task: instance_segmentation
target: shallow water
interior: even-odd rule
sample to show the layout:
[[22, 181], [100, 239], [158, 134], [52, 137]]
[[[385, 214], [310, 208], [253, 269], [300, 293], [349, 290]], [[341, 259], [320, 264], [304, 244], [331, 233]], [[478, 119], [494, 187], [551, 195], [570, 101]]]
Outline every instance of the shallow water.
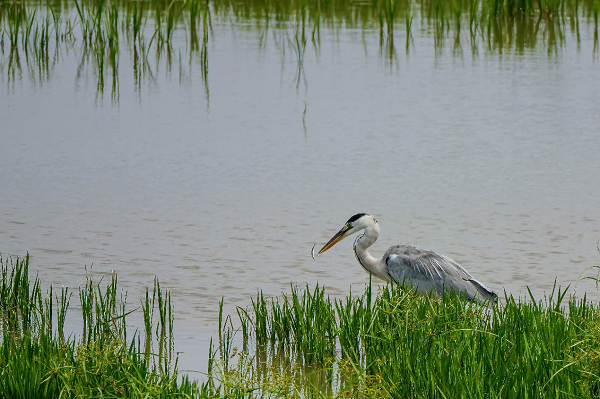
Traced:
[[44, 281], [75, 288], [85, 282], [85, 265], [95, 274], [117, 273], [133, 304], [156, 275], [173, 296], [182, 369], [205, 370], [209, 335], [215, 331], [219, 300], [224, 297], [226, 312], [233, 314], [236, 306], [247, 307], [258, 289], [271, 296], [289, 291], [290, 284], [325, 285], [329, 294], [338, 297], [362, 290], [369, 279], [355, 260], [349, 238], [314, 261], [309, 254], [314, 243], [324, 244], [353, 213], [368, 212], [376, 216], [383, 231], [372, 252], [379, 255], [393, 243], [408, 243], [449, 255], [496, 292], [525, 296], [527, 285], [538, 298], [551, 291], [555, 281], [598, 301], [598, 292], [592, 280], [578, 281], [580, 275], [595, 276], [590, 267], [600, 264], [597, 246], [600, 234], [598, 169], [600, 80], [591, 27], [583, 27], [579, 44], [570, 33], [557, 51], [547, 51], [544, 45], [519, 51], [471, 52], [468, 43], [457, 53], [450, 45], [437, 50], [430, 34], [416, 20], [410, 52], [398, 48], [392, 61], [377, 46], [379, 32], [352, 29], [322, 30], [319, 52], [308, 44], [299, 80], [297, 59], [289, 46], [285, 56], [272, 40], [262, 43], [257, 33], [242, 26], [215, 21], [209, 46], [208, 98], [199, 66], [181, 75], [162, 66], [137, 87], [129, 56], [120, 57], [118, 103], [97, 93], [97, 81], [90, 66], [76, 79], [80, 59], [76, 49], [65, 52], [49, 78], [41, 82], [23, 74], [15, 80], [3, 75], [4, 90], [0, 90], [1, 130], [0, 163], [0, 252], [3, 256], [31, 254], [31, 267]]

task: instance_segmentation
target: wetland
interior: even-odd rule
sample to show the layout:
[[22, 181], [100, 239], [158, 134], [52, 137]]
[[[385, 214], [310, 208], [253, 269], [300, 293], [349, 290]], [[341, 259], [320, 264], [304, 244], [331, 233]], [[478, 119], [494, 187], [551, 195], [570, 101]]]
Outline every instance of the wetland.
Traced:
[[[598, 0], [502, 1], [410, 0], [362, 1], [0, 1], [0, 250], [5, 268], [29, 254], [29, 281], [39, 277], [38, 304], [50, 286], [74, 293], [63, 323], [55, 320], [52, 335], [35, 335], [52, 354], [67, 340], [73, 349], [85, 342], [80, 289], [91, 280], [116, 298], [125, 291], [131, 308], [106, 311], [116, 322], [114, 333], [97, 328], [97, 340], [119, 337], [108, 347], [117, 349], [106, 357], [133, 365], [127, 373], [155, 375], [154, 394], [187, 384], [182, 375], [201, 382], [177, 388], [182, 395], [409, 396], [429, 391], [434, 398], [454, 393], [474, 397], [551, 397], [563, 392], [589, 398], [597, 392], [597, 291], [600, 186], [596, 184], [599, 159]], [[505, 307], [488, 313], [456, 299], [438, 301], [408, 296], [374, 279], [372, 283], [353, 257], [350, 243], [340, 244], [315, 261], [310, 257], [314, 242], [324, 243], [352, 213], [372, 212], [381, 224], [381, 236], [372, 253], [381, 253], [400, 241], [448, 254], [499, 294]], [[146, 286], [168, 290], [173, 308], [172, 357], [152, 363], [145, 346], [149, 319], [141, 309], [119, 324], [120, 314], [146, 304]], [[81, 381], [67, 380], [73, 396], [87, 391]], [[122, 326], [140, 330], [139, 345], [131, 346], [134, 335], [124, 336]], [[3, 346], [16, 328], [5, 315]], [[463, 364], [474, 364], [472, 377], [459, 373]], [[317, 324], [319, 337], [301, 338]], [[494, 363], [512, 364], [515, 367], [492, 371]], [[95, 366], [124, 371], [109, 361]], [[105, 287], [116, 275], [120, 286]], [[108, 295], [92, 289], [89, 298]], [[395, 343], [424, 342], [409, 348]], [[172, 373], [176, 358], [179, 380]], [[498, 373], [488, 382], [481, 376]]]

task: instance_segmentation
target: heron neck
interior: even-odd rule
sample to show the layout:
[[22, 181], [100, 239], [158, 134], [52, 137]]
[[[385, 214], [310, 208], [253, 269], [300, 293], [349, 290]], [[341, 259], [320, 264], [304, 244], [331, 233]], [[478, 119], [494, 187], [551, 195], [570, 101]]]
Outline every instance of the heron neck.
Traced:
[[377, 258], [373, 256], [368, 252], [368, 248], [374, 244], [379, 235], [379, 229], [377, 225], [373, 226], [369, 226], [365, 228], [364, 233], [358, 236], [354, 244], [354, 249], [356, 257], [360, 264], [369, 272], [377, 277], [387, 281], [390, 279], [389, 275], [382, 266], [382, 258]]

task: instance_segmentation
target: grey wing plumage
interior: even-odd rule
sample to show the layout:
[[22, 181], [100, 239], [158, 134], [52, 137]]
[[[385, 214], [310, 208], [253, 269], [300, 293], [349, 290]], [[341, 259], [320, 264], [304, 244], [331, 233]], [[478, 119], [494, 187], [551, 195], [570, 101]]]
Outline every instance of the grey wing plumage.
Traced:
[[440, 296], [444, 290], [451, 290], [466, 294], [468, 300], [482, 301], [495, 300], [497, 295], [472, 277], [466, 270], [453, 260], [447, 257], [428, 250], [423, 250], [411, 245], [396, 245], [387, 250], [383, 258], [386, 264], [386, 270], [393, 280], [400, 284], [412, 285], [419, 293], [429, 293], [432, 289]]

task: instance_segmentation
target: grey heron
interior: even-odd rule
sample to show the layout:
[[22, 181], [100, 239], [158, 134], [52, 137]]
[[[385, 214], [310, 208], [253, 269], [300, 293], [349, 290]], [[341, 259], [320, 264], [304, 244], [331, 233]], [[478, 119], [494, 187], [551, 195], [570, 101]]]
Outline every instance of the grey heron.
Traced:
[[418, 293], [427, 294], [433, 290], [441, 297], [444, 290], [452, 290], [467, 296], [468, 300], [479, 302], [496, 301], [498, 296], [483, 284], [476, 280], [460, 265], [448, 257], [428, 250], [424, 250], [412, 245], [396, 245], [389, 248], [381, 258], [374, 257], [368, 252], [368, 248], [373, 245], [378, 238], [380, 231], [379, 224], [373, 216], [365, 213], [360, 213], [351, 217], [345, 224], [342, 229], [329, 240], [317, 254], [322, 254], [344, 238], [360, 231], [365, 231], [355, 239], [354, 246], [355, 257], [365, 270], [375, 276], [388, 282], [393, 280], [397, 283], [411, 285]]

